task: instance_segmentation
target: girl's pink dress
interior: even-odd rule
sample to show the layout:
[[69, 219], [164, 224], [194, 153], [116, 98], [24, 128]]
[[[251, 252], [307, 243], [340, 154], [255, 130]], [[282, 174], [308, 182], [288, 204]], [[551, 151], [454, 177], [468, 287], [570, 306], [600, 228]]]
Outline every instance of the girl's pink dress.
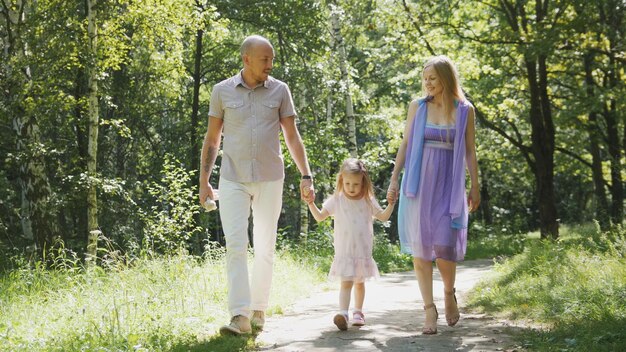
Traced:
[[374, 198], [355, 200], [349, 199], [342, 192], [333, 195], [324, 202], [323, 206], [334, 219], [334, 246], [335, 252], [328, 278], [339, 279], [346, 281], [362, 282], [370, 278], [376, 278], [380, 276], [377, 266], [372, 256], [373, 244], [373, 216], [383, 210]]

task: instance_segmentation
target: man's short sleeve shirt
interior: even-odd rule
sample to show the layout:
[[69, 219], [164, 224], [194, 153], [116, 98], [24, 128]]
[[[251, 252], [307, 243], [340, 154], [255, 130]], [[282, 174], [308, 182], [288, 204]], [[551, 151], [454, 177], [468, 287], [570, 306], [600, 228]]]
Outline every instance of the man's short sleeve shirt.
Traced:
[[221, 166], [221, 177], [236, 182], [255, 182], [274, 181], [284, 178], [284, 166], [279, 137], [280, 129], [280, 118], [296, 117], [293, 101], [289, 88], [285, 83], [270, 76], [263, 84], [253, 88], [247, 87], [240, 73], [215, 85], [213, 89], [210, 103], [209, 116], [223, 119], [223, 152]]

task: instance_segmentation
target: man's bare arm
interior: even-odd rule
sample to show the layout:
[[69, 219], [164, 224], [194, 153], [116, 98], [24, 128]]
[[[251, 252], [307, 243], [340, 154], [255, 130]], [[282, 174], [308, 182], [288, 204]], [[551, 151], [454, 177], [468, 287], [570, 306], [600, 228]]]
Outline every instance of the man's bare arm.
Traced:
[[209, 117], [208, 128], [203, 143], [201, 155], [201, 163], [199, 183], [200, 189], [199, 191], [200, 203], [203, 204], [207, 197], [214, 199], [213, 188], [209, 182], [211, 173], [214, 167], [220, 147], [223, 124], [223, 120], [215, 117]]

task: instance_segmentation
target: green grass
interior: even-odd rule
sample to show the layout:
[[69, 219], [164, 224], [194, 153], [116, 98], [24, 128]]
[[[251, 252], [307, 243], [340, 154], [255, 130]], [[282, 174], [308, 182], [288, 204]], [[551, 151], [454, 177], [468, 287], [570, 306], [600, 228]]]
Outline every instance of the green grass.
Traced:
[[[120, 259], [105, 261], [102, 267], [82, 268], [77, 259], [60, 250], [53, 269], [18, 263], [0, 273], [0, 349], [15, 351], [249, 351], [258, 347], [254, 337], [222, 337], [216, 334], [218, 327], [228, 321], [224, 264], [222, 250], [213, 247], [214, 256], [202, 259], [185, 255], [126, 261]], [[625, 243], [623, 231], [601, 235], [594, 226], [563, 230], [563, 240], [557, 243], [539, 241], [538, 234], [510, 235], [484, 235], [469, 239], [468, 258], [509, 257], [504, 263], [497, 266], [499, 277], [482, 285], [472, 294], [471, 305], [476, 309], [520, 319], [527, 319], [550, 326], [550, 330], [530, 330], [520, 338], [523, 344], [537, 350], [618, 350], [624, 347], [626, 319], [626, 282]], [[297, 244], [279, 237], [268, 315], [280, 315], [291, 304], [315, 291], [333, 287], [325, 279], [333, 255], [332, 242], [324, 227]], [[412, 270], [411, 258], [400, 253], [398, 246], [379, 233], [375, 240], [374, 256], [382, 272]]]
[[518, 320], [524, 320], [545, 328], [529, 329], [519, 337], [521, 344], [532, 350], [543, 351], [626, 351], [626, 233], [620, 229], [604, 234], [586, 227], [562, 229], [562, 240], [555, 242], [531, 242], [524, 251], [496, 266], [497, 276], [491, 280], [483, 283], [474, 290], [470, 297], [469, 306], [477, 310]]
[[[228, 321], [223, 249], [212, 248], [213, 257], [202, 259], [185, 255], [147, 259], [108, 259], [100, 267], [83, 268], [79, 260], [59, 246], [51, 269], [38, 265], [32, 266], [22, 260], [5, 265], [0, 275], [0, 345], [3, 349], [14, 351], [247, 351], [257, 348], [254, 337], [222, 337], [216, 334], [218, 327]], [[326, 278], [333, 256], [332, 239], [326, 234], [328, 229], [320, 228], [319, 232], [310, 234], [304, 242], [296, 243], [280, 239], [276, 258], [270, 304], [267, 312], [269, 316], [282, 314], [287, 306], [315, 291], [335, 287]], [[374, 255], [382, 272], [411, 269], [411, 258], [400, 253], [399, 248], [382, 235], [376, 235]]]
[[[99, 267], [86, 270], [70, 264], [61, 269], [23, 268], [5, 273], [0, 280], [0, 344], [4, 350], [17, 351], [227, 351], [243, 351], [252, 349], [255, 345], [254, 338], [221, 337], [215, 335], [218, 327], [229, 320], [226, 308], [225, 273], [222, 259], [203, 260], [183, 255], [173, 257], [134, 261], [131, 265], [118, 265], [105, 270]], [[275, 264], [276, 272], [268, 315], [280, 313], [285, 306], [315, 290], [323, 276], [285, 253], [277, 255]]]
[[465, 260], [493, 258], [509, 257], [521, 253], [528, 244], [539, 240], [540, 236], [538, 232], [524, 233], [511, 233], [502, 229], [498, 229], [492, 225], [490, 226], [477, 223], [473, 223], [468, 231], [467, 250]]

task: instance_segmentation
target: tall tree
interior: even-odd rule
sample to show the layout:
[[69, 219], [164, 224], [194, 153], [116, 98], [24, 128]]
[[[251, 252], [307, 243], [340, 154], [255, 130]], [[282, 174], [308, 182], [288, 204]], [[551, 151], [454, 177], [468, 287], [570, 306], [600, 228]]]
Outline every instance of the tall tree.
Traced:
[[97, 15], [96, 6], [97, 0], [87, 0], [88, 41], [88, 59], [86, 67], [88, 82], [89, 110], [88, 114], [89, 118], [87, 174], [89, 179], [88, 184], [87, 207], [88, 230], [87, 253], [89, 259], [94, 260], [96, 255], [98, 238], [100, 234], [98, 223], [97, 182], [97, 163], [98, 141], [99, 117], [97, 73], [98, 75], [98, 61], [97, 56], [98, 46], [97, 22], [96, 24]]
[[481, 108], [483, 104], [477, 103], [477, 117], [480, 122], [500, 134], [520, 150], [534, 176], [536, 203], [538, 208], [539, 226], [542, 238], [558, 238], [559, 230], [554, 183], [555, 124], [552, 108], [553, 103], [550, 88], [551, 73], [549, 68], [550, 60], [554, 56], [555, 44], [561, 41], [562, 17], [567, 8], [567, 3], [539, 0], [527, 1], [499, 0], [483, 2], [477, 1], [462, 7], [453, 17], [446, 19], [446, 28], [464, 42], [473, 43], [483, 62], [488, 62], [498, 70], [507, 70], [506, 74], [502, 75], [499, 88], [490, 87], [503, 92], [502, 88], [510, 83], [511, 75], [515, 75], [515, 83], [524, 86], [522, 102], [526, 108], [518, 113], [526, 115], [529, 129], [530, 145], [519, 131], [524, 127], [520, 121], [516, 122], [510, 118], [504, 119], [505, 124], [490, 119]]
[[343, 10], [335, 4], [331, 4], [331, 14], [332, 36], [335, 47], [338, 53], [337, 57], [340, 71], [341, 73], [341, 86], [340, 90], [343, 91], [345, 97], [346, 113], [346, 121], [348, 129], [348, 148], [351, 156], [355, 158], [358, 156], [358, 149], [356, 135], [356, 124], [352, 99], [352, 95], [350, 89], [350, 76], [348, 70], [348, 65], [344, 38], [341, 32], [342, 27], [341, 22], [341, 18], [343, 14]]
[[53, 237], [58, 231], [52, 214], [53, 210], [49, 203], [52, 192], [46, 170], [46, 164], [44, 156], [46, 148], [42, 141], [38, 117], [35, 112], [36, 103], [33, 91], [37, 88], [33, 84], [33, 69], [30, 63], [33, 50], [29, 47], [29, 32], [33, 25], [27, 18], [36, 11], [36, 4], [22, 0], [2, 1], [3, 39], [3, 59], [2, 70], [5, 77], [2, 81], [2, 90], [4, 98], [5, 106], [8, 116], [12, 116], [12, 126], [16, 136], [17, 157], [15, 161], [19, 164], [19, 183], [21, 191], [21, 199], [20, 214], [23, 237], [33, 241], [40, 256], [52, 243]]
[[606, 122], [608, 148], [610, 157], [611, 181], [610, 191], [612, 196], [611, 209], [611, 217], [613, 222], [617, 224], [622, 223], [624, 210], [624, 188], [622, 176], [622, 152], [626, 145], [621, 146], [622, 142], [626, 140], [626, 135], [619, 139], [620, 123], [623, 124], [622, 130], [626, 133], [626, 126], [623, 107], [618, 107], [618, 98], [624, 96], [617, 92], [624, 92], [623, 72], [626, 61], [623, 54], [626, 43], [625, 25], [626, 5], [622, 0], [604, 0], [595, 2], [602, 35], [606, 40], [607, 44], [601, 49], [605, 56], [607, 61], [604, 85], [611, 94], [607, 94], [602, 113]]
[[[190, 126], [190, 169], [194, 170], [198, 170], [200, 166], [199, 161], [200, 148], [199, 144], [200, 138], [194, 133], [198, 130], [199, 120], [199, 104], [200, 94], [202, 61], [203, 47], [204, 27], [202, 26], [196, 29], [195, 40], [194, 65], [193, 76], [193, 86], [192, 107]], [[196, 1], [195, 6], [195, 10], [201, 14], [207, 11], [204, 4], [197, 0]]]
[[[588, 114], [588, 118], [589, 148], [592, 158], [592, 176], [594, 184], [595, 195], [598, 204], [596, 214], [597, 219], [602, 229], [607, 229], [609, 225], [609, 209], [608, 202], [605, 191], [605, 184], [602, 167], [601, 144], [601, 128], [598, 119], [598, 112], [593, 105], [597, 104], [591, 104], [592, 106]], [[596, 101], [598, 98], [595, 93], [595, 82], [593, 76], [593, 53], [587, 53], [584, 57], [584, 67], [586, 91], [589, 101]]]
[[[542, 238], [558, 238], [558, 225], [554, 184], [554, 163], [555, 131], [548, 85], [548, 57], [551, 53], [554, 39], [551, 35], [551, 24], [559, 18], [561, 12], [558, 8], [550, 11], [550, 2], [546, 0], [534, 0], [534, 9], [527, 9], [525, 3], [501, 0], [499, 10], [502, 16], [514, 34], [513, 38], [521, 44], [516, 47], [522, 52], [529, 93], [529, 116], [531, 128], [531, 143], [530, 148], [532, 155], [530, 166], [535, 176], [539, 214], [540, 229]], [[554, 18], [549, 18], [551, 11]], [[532, 38], [530, 42], [526, 38]]]

